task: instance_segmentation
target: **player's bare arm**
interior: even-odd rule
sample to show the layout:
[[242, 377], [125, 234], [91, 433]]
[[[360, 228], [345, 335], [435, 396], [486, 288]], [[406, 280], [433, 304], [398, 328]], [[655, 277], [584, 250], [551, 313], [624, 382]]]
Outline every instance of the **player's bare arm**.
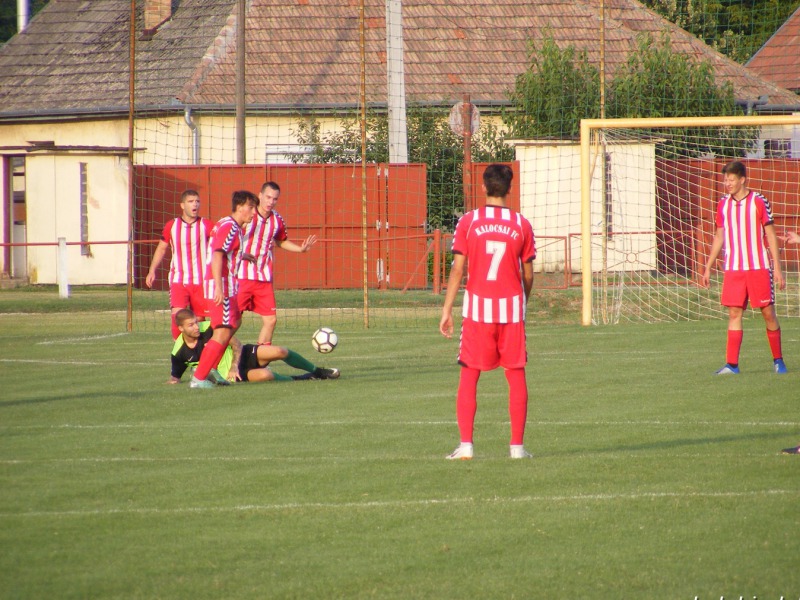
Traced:
[[800, 244], [800, 234], [793, 232], [788, 232], [782, 239], [785, 243], [792, 244]]
[[215, 283], [215, 286], [213, 302], [217, 305], [221, 305], [223, 301], [223, 292], [222, 271], [224, 259], [224, 252], [220, 250], [216, 250], [213, 255], [211, 265], [212, 277]]
[[716, 230], [710, 253], [703, 273], [700, 282], [701, 286], [707, 288], [710, 286], [710, 281], [711, 271], [722, 249], [724, 241], [724, 230], [718, 227]]
[[779, 290], [784, 290], [786, 287], [786, 282], [783, 276], [782, 272], [777, 234], [776, 235], [774, 224], [769, 224], [764, 227], [766, 239], [767, 237], [768, 248], [773, 260], [773, 271], [774, 283]]
[[146, 284], [148, 288], [152, 288], [152, 284], [155, 282], [156, 270], [165, 256], [168, 245], [164, 240], [160, 240], [154, 253], [148, 273], [146, 277]]
[[229, 344], [233, 352], [231, 366], [228, 376], [228, 380], [232, 382], [241, 381], [241, 377], [239, 371], [239, 364], [241, 360], [243, 345], [237, 337], [233, 336], [230, 341]]
[[466, 263], [466, 257], [461, 254], [455, 254], [447, 285], [447, 290], [443, 307], [439, 328], [440, 332], [447, 338], [451, 338], [453, 333], [453, 323], [452, 310], [462, 281]]
[[316, 235], [312, 235], [307, 238], [299, 245], [289, 240], [280, 241], [276, 240], [276, 244], [282, 249], [299, 253], [304, 253], [309, 251], [317, 241]]
[[529, 300], [533, 286], [534, 277], [533, 264], [532, 262], [526, 262], [522, 264], [522, 276], [523, 288], [525, 295], [526, 302]]

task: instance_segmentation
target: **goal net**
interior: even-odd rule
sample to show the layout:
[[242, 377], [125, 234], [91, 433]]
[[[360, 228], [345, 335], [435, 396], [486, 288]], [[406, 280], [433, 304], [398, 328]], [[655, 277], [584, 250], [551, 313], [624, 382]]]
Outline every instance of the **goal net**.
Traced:
[[[580, 272], [583, 291], [583, 324], [614, 324], [626, 321], [645, 322], [696, 320], [725, 315], [719, 301], [722, 276], [721, 256], [717, 262], [709, 289], [699, 284], [715, 231], [715, 210], [723, 191], [721, 169], [731, 160], [742, 160], [747, 167], [747, 187], [763, 194], [770, 203], [778, 237], [800, 229], [800, 114], [795, 116], [601, 120], [584, 120], [581, 129], [581, 240], [571, 258], [573, 271]], [[778, 316], [800, 316], [800, 246], [786, 246], [781, 239], [779, 251], [787, 289], [775, 291]]]

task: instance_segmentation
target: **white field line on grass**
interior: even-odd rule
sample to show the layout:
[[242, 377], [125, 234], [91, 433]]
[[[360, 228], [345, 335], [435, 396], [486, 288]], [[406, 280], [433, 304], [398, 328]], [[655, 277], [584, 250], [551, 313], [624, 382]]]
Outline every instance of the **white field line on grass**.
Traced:
[[[36, 364], [59, 365], [82, 366], [92, 366], [115, 365], [119, 365], [119, 361], [65, 361], [45, 359], [9, 359], [1, 358], [0, 363], [15, 363]], [[146, 366], [153, 366], [154, 362], [134, 362], [126, 361], [125, 365]]]
[[[117, 423], [93, 425], [89, 424], [66, 423], [58, 425], [0, 425], [0, 432], [43, 430], [136, 430], [134, 429], [165, 431], [203, 428], [275, 428], [282, 429], [297, 423], [293, 421], [267, 421], [262, 422], [216, 423], [205, 422], [157, 423]], [[619, 427], [641, 426], [662, 427], [685, 427], [689, 426], [706, 427], [800, 427], [800, 421], [734, 421], [712, 420], [681, 421], [635, 420], [598, 421], [594, 420], [541, 421], [528, 420], [527, 427], [582, 427], [586, 426]], [[312, 422], [303, 421], [303, 424], [318, 427], [332, 427], [360, 425], [373, 427], [384, 426], [452, 426], [455, 420], [374, 420], [354, 419], [352, 420], [332, 420]], [[508, 425], [504, 419], [495, 421], [482, 421], [482, 425]]]
[[0, 512], [0, 519], [47, 517], [98, 517], [121, 515], [169, 515], [192, 514], [218, 514], [248, 512], [269, 512], [291, 510], [332, 510], [375, 509], [456, 505], [461, 504], [490, 505], [546, 503], [603, 502], [673, 499], [728, 499], [779, 496], [800, 496], [800, 489], [770, 489], [753, 491], [691, 492], [648, 492], [624, 494], [588, 494], [545, 496], [534, 496], [475, 498], [471, 497], [431, 499], [327, 503], [322, 502], [238, 505], [226, 506], [159, 508], [117, 508], [82, 510], [46, 511], [33, 511], [17, 513]]
[[[309, 458], [292, 456], [202, 456], [158, 457], [121, 456], [117, 457], [55, 458], [29, 459], [0, 459], [0, 465], [9, 466], [59, 465], [102, 464], [129, 464], [144, 463], [157, 464], [180, 463], [281, 463], [308, 462]], [[369, 456], [352, 457], [354, 456], [326, 455], [313, 458], [316, 462], [353, 463], [366, 463], [376, 461], [375, 457]], [[658, 456], [694, 460], [698, 458], [719, 457], [728, 457], [729, 453], [720, 452], [714, 453], [705, 452], [692, 454], [682, 453], [662, 453]], [[441, 462], [441, 455], [419, 457], [418, 455], [398, 455], [391, 459], [395, 461], [414, 462]], [[631, 451], [621, 450], [614, 452], [603, 452], [604, 460], [614, 458], [628, 458]], [[765, 452], [752, 452], [736, 455], [756, 458], [780, 456], [780, 453], [763, 451]], [[505, 457], [500, 458], [484, 457], [481, 462], [498, 460], [507, 461]], [[538, 460], [542, 457], [534, 455]]]
[[125, 331], [121, 333], [91, 336], [85, 336], [73, 338], [68, 338], [56, 340], [52, 340], [37, 342], [37, 345], [55, 345], [86, 342], [119, 337], [131, 335]]

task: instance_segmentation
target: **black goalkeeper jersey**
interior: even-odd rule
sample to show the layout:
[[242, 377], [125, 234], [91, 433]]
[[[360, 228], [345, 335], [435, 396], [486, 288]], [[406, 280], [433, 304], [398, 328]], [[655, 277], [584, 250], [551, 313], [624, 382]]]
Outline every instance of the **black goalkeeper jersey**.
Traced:
[[209, 321], [204, 321], [199, 324], [201, 330], [199, 339], [194, 348], [189, 348], [183, 340], [183, 335], [179, 336], [174, 345], [171, 357], [171, 376], [177, 379], [180, 379], [188, 367], [197, 365], [206, 342], [211, 339], [213, 332]]

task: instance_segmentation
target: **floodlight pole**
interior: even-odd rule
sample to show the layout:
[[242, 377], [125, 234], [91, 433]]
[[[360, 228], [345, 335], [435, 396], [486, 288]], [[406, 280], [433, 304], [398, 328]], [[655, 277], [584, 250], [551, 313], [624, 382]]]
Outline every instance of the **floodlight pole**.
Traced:
[[136, 0], [131, 0], [130, 7], [129, 40], [129, 101], [128, 124], [128, 210], [129, 214], [128, 229], [128, 247], [126, 305], [126, 332], [132, 332], [132, 320], [133, 288], [135, 271], [134, 266], [134, 234], [135, 204], [134, 200], [135, 188], [134, 153], [135, 133], [134, 129], [135, 107], [135, 71], [136, 31]]
[[388, 100], [389, 163], [394, 164], [404, 164], [408, 161], [407, 121], [405, 95], [402, 6], [402, 0], [386, 0], [386, 32]]
[[245, 64], [246, 54], [245, 50], [246, 6], [246, 0], [237, 0], [237, 36], [236, 59], [236, 82], [235, 87], [236, 103], [235, 116], [236, 138], [236, 164], [246, 164], [245, 125], [245, 83], [246, 75]]

